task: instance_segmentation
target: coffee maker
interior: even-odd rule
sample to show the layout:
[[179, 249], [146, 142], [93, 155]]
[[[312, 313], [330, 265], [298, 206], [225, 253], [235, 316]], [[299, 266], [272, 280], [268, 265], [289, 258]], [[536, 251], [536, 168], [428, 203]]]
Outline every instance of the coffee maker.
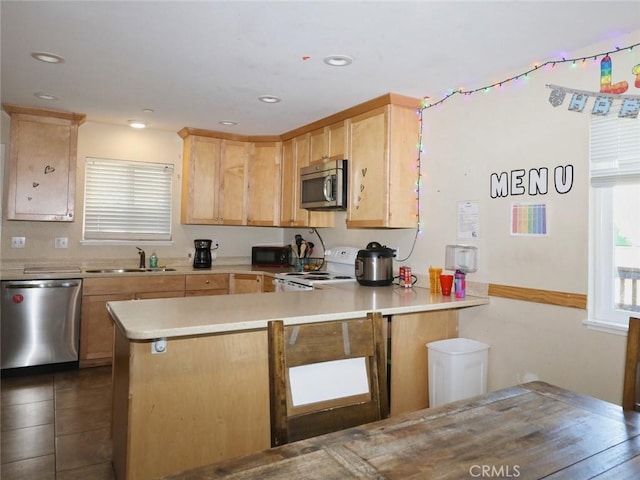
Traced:
[[193, 265], [194, 268], [211, 268], [212, 264], [212, 259], [211, 250], [212, 240], [208, 239], [194, 239], [195, 251]]

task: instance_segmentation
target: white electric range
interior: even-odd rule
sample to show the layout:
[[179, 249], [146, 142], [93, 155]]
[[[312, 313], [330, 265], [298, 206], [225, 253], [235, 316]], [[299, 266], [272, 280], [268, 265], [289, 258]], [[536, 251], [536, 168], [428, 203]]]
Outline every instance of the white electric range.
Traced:
[[355, 263], [357, 255], [359, 249], [354, 247], [344, 247], [340, 246], [327, 249], [324, 254], [324, 265], [322, 270], [314, 271], [292, 272], [277, 274], [275, 284], [277, 292], [314, 290], [314, 285], [323, 284], [331, 284], [356, 281], [355, 274]]

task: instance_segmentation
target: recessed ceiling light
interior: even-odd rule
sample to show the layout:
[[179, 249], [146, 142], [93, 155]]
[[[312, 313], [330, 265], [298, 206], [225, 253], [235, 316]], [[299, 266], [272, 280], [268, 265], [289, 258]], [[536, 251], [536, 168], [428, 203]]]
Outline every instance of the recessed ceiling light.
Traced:
[[30, 55], [35, 59], [47, 63], [55, 64], [60, 63], [64, 63], [65, 59], [63, 57], [56, 54], [45, 52], [34, 52]]
[[282, 100], [278, 97], [271, 95], [263, 95], [257, 98], [264, 103], [277, 103], [281, 101]]
[[129, 125], [133, 128], [142, 129], [146, 127], [146, 123], [138, 120], [129, 120]]
[[331, 66], [347, 66], [354, 62], [352, 58], [346, 55], [331, 55], [324, 58], [324, 63]]
[[143, 108], [143, 112], [147, 114], [150, 114], [154, 112], [154, 110], [149, 108], [145, 108], [144, 110]]
[[52, 101], [57, 99], [59, 98], [53, 95], [41, 92], [40, 92], [33, 94], [38, 98], [44, 100]]
[[226, 126], [233, 126], [237, 125], [237, 122], [225, 120], [224, 121], [220, 121], [219, 123]]

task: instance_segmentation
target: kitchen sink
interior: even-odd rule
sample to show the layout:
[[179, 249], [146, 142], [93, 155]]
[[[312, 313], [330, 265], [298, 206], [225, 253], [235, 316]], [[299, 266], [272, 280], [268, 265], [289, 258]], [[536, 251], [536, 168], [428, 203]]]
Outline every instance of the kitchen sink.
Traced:
[[175, 268], [169, 268], [163, 267], [161, 268], [114, 268], [92, 269], [86, 269], [85, 272], [88, 273], [103, 273], [107, 274], [120, 273], [134, 273], [157, 272], [164, 272], [175, 271]]

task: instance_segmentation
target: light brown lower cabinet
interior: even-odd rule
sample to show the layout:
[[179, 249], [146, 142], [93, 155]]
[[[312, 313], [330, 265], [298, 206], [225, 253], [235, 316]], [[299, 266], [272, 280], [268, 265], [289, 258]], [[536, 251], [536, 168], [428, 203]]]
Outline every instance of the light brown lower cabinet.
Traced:
[[106, 308], [107, 302], [111, 301], [132, 300], [133, 294], [110, 294], [108, 295], [83, 295], [82, 304], [81, 325], [80, 351], [79, 355], [81, 367], [104, 365], [110, 364], [112, 360], [113, 342], [113, 322]]
[[274, 281], [275, 281], [275, 277], [268, 275], [263, 275], [262, 290], [265, 293], [269, 293], [274, 292], [276, 291], [276, 287]]
[[111, 301], [157, 298], [182, 297], [185, 291], [185, 275], [131, 276], [126, 277], [84, 278], [83, 287], [81, 317], [81, 330], [79, 363], [81, 367], [85, 367], [111, 364], [113, 353], [113, 339], [114, 325], [105, 305]]
[[185, 276], [185, 296], [218, 295], [225, 295], [229, 293], [229, 274], [224, 274], [194, 274]]
[[[151, 354], [150, 341], [129, 341], [120, 329], [116, 329], [113, 380], [113, 463], [118, 480], [147, 480], [203, 465], [257, 452], [270, 447], [268, 360], [267, 331], [263, 330], [167, 339], [166, 354]], [[428, 403], [427, 342], [457, 336], [457, 310], [446, 310], [393, 316], [391, 323], [391, 415], [426, 407]]]
[[230, 274], [229, 283], [229, 293], [232, 294], [255, 293], [261, 293], [263, 290], [263, 275], [259, 274], [241, 274], [236, 273]]
[[113, 322], [106, 308], [107, 302], [140, 299], [163, 298], [190, 296], [238, 294], [263, 292], [263, 274], [239, 274], [217, 273], [215, 274], [203, 274], [139, 276], [86, 278], [83, 283], [80, 350], [80, 367], [111, 365], [113, 353]]
[[258, 293], [262, 292], [263, 278], [263, 274], [245, 274], [233, 273], [231, 274], [200, 274], [186, 275], [185, 283], [186, 287], [185, 296], [217, 295], [253, 293]]

